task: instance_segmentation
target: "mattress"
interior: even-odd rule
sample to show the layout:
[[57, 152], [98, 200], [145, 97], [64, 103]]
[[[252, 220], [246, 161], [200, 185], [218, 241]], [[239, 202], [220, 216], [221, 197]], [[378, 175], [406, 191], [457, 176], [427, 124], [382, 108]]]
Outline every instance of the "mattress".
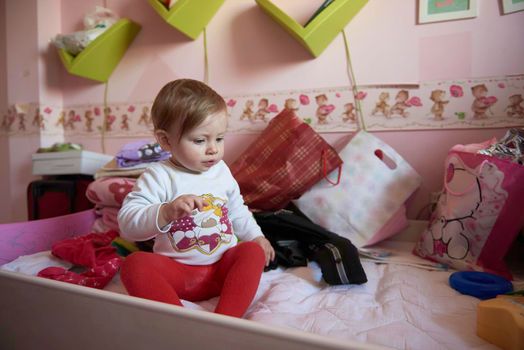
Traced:
[[[368, 277], [368, 283], [360, 285], [329, 286], [322, 280], [320, 268], [314, 262], [305, 267], [272, 270], [264, 273], [254, 301], [245, 315], [245, 319], [285, 329], [297, 330], [339, 340], [362, 342], [401, 349], [498, 349], [476, 335], [476, 310], [479, 300], [459, 293], [449, 287], [448, 279], [452, 271], [424, 268], [425, 261], [410, 254], [413, 242], [383, 242], [379, 248], [397, 258], [391, 263], [377, 263], [363, 259], [363, 265]], [[43, 267], [57, 264], [48, 251], [36, 255], [17, 259], [1, 268], [21, 273], [35, 274]], [[217, 303], [217, 298], [198, 303], [184, 302], [185, 308], [212, 311]], [[111, 292], [127, 294], [116, 275], [105, 289]]]

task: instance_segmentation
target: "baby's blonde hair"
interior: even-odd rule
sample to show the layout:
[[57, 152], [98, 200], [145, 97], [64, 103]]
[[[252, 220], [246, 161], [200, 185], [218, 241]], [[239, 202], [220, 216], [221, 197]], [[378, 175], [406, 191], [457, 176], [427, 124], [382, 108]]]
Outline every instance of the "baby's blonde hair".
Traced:
[[167, 83], [160, 91], [156, 97], [152, 106], [151, 113], [152, 122], [155, 130], [163, 130], [169, 132], [175, 132], [178, 140], [183, 135], [199, 125], [210, 115], [218, 113], [222, 111], [226, 111], [226, 105], [224, 99], [214, 90], [205, 84], [199, 81], [190, 79], [179, 79]]

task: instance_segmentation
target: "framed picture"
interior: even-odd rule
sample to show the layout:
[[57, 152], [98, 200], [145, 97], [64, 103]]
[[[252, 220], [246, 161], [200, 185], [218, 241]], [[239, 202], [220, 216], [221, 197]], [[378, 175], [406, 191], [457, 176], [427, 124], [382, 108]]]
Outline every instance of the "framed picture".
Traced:
[[[472, 18], [477, 16], [477, 0], [419, 0], [418, 3], [418, 24], [425, 23], [444, 21]], [[524, 0], [513, 0], [513, 2], [524, 2]]]
[[502, 8], [503, 14], [507, 14], [510, 13], [524, 10], [524, 0], [502, 0]]

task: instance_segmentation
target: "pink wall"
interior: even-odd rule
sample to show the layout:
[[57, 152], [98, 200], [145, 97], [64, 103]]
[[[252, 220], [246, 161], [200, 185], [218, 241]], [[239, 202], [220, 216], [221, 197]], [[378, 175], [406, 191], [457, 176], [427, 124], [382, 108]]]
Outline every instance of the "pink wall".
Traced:
[[[346, 29], [351, 48], [352, 58], [358, 83], [411, 83], [427, 79], [482, 77], [522, 73], [523, 46], [518, 44], [524, 32], [523, 20], [524, 12], [500, 16], [497, 1], [479, 1], [479, 16], [475, 19], [420, 25], [416, 25], [416, 0], [370, 0]], [[208, 26], [208, 49], [210, 60], [210, 83], [223, 94], [255, 93], [279, 90], [344, 86], [348, 85], [342, 36], [337, 37], [319, 58], [314, 59], [289, 35], [258, 8], [254, 0], [236, 0], [225, 2]], [[122, 16], [131, 18], [142, 25], [142, 31], [110, 79], [110, 100], [114, 102], [152, 99], [162, 84], [178, 76], [203, 79], [203, 50], [202, 35], [193, 42], [162, 21], [146, 1], [134, 2], [127, 0], [108, 0], [106, 4]], [[103, 93], [102, 85], [64, 74], [63, 80], [65, 104], [79, 104], [101, 100]], [[81, 2], [62, 1], [62, 31], [68, 32], [80, 29], [82, 15], [102, 0], [85, 0]], [[303, 16], [299, 1], [273, 0], [284, 5], [291, 15]]]
[[[346, 28], [356, 77], [359, 84], [382, 83], [412, 83], [425, 80], [493, 76], [523, 73], [524, 47], [519, 44], [524, 36], [524, 12], [501, 16], [497, 1], [479, 1], [479, 16], [475, 19], [420, 25], [416, 25], [416, 0], [369, 0], [368, 4]], [[30, 34], [37, 43], [20, 41], [17, 47], [39, 52], [38, 61], [38, 99], [72, 105], [103, 102], [104, 86], [67, 74], [47, 45], [54, 30], [66, 33], [81, 29], [83, 15], [97, 5], [105, 4], [123, 17], [128, 17], [142, 25], [142, 30], [111, 77], [108, 96], [110, 103], [151, 101], [161, 86], [178, 77], [203, 78], [203, 36], [191, 41], [162, 21], [146, 1], [116, 0], [88, 0], [80, 1], [40, 0], [9, 1], [36, 7], [39, 26]], [[258, 8], [254, 0], [226, 1], [209, 25], [207, 31], [210, 77], [210, 85], [225, 95], [245, 94], [285, 90], [348, 86], [343, 39], [338, 36], [319, 58], [314, 59], [292, 38]], [[409, 216], [413, 218], [427, 202], [430, 192], [440, 190], [443, 157], [452, 144], [479, 141], [503, 134], [504, 130], [469, 130], [386, 132], [376, 134], [401, 153], [424, 178], [424, 184], [409, 207]], [[253, 139], [253, 135], [231, 135], [228, 140], [226, 161], [232, 162]], [[293, 16], [304, 18], [304, 0], [273, 0], [281, 5]], [[128, 139], [106, 139], [106, 153], [115, 153]], [[79, 139], [88, 150], [101, 151], [100, 139]], [[15, 81], [8, 86], [9, 92], [24, 99], [23, 86]], [[328, 141], [335, 144], [348, 137], [342, 134], [323, 134]], [[11, 150], [26, 161], [32, 150]], [[18, 65], [12, 74], [20, 74], [22, 68]], [[24, 192], [23, 186], [18, 185], [16, 193]], [[14, 220], [24, 219], [18, 213]], [[12, 21], [21, 20], [15, 16]]]
[[[6, 76], [7, 72], [6, 67], [6, 24], [5, 20], [6, 8], [5, 0], [0, 0], [0, 26], [0, 111], [5, 111], [7, 108], [7, 80]], [[5, 150], [0, 152], [0, 162], [3, 166], [0, 169], [0, 179], [3, 179], [0, 183], [0, 193], [9, 194], [10, 198], [10, 184], [9, 167], [5, 165], [9, 164], [9, 148], [8, 137], [4, 135], [0, 135], [0, 150]], [[11, 217], [9, 208], [11, 204], [7, 201], [0, 201], [0, 222], [6, 222]]]
[[[2, 20], [5, 26], [4, 39], [5, 60], [3, 67], [6, 73], [3, 81], [6, 87], [5, 94], [7, 105], [11, 105], [18, 102], [33, 102], [38, 100], [38, 86], [35, 81], [38, 59], [35, 48], [37, 43], [36, 32], [37, 15], [35, 7], [27, 7], [27, 1], [18, 2], [6, 0], [4, 5], [5, 9]], [[1, 151], [3, 160], [9, 165], [5, 171], [6, 183], [3, 193], [7, 206], [2, 207], [2, 220], [25, 218], [26, 213], [25, 187], [32, 178], [30, 166], [31, 156], [28, 151], [38, 146], [38, 137], [27, 138], [2, 136], [5, 140]], [[24, 13], [23, 20], [13, 14]]]
[[[52, 0], [24, 0], [20, 1], [6, 0], [2, 3], [1, 23], [5, 26], [2, 33], [2, 43], [3, 57], [2, 68], [6, 72], [1, 82], [6, 87], [5, 91], [6, 107], [14, 104], [37, 103], [48, 101], [62, 104], [60, 85], [54, 77], [59, 72], [57, 68], [63, 69], [56, 60], [56, 52], [51, 58], [47, 54], [50, 36], [60, 30], [61, 26], [60, 17], [60, 1]], [[5, 187], [2, 191], [6, 198], [3, 202], [8, 204], [1, 206], [0, 218], [1, 222], [25, 220], [27, 215], [26, 202], [26, 189], [29, 183], [38, 178], [32, 175], [31, 162], [31, 155], [38, 147], [48, 145], [53, 142], [59, 140], [63, 141], [63, 137], [53, 136], [49, 138], [36, 135], [25, 137], [18, 135], [0, 136], [3, 146], [0, 150], [0, 159], [5, 161], [9, 166], [3, 171], [2, 178]], [[2, 114], [6, 111], [5, 107], [1, 109]]]

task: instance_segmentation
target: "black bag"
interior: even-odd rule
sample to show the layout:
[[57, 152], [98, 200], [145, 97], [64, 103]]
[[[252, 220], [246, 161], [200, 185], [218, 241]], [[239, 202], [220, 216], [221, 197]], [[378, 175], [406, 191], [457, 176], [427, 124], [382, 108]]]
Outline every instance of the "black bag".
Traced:
[[318, 263], [321, 269], [324, 280], [330, 285], [349, 284], [361, 284], [367, 282], [366, 274], [361, 264], [357, 248], [347, 239], [327, 230], [311, 221], [304, 216], [289, 210], [284, 209], [274, 212], [264, 212], [254, 213], [255, 218], [267, 239], [271, 242], [275, 250], [278, 264], [286, 267], [307, 265], [306, 258]]

